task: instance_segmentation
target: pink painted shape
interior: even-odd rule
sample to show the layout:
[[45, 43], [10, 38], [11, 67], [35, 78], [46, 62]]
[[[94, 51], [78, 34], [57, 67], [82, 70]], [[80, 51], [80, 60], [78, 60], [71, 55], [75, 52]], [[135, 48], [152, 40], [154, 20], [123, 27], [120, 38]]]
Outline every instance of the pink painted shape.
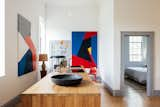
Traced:
[[30, 36], [25, 36], [25, 38], [24, 38], [26, 43], [29, 47], [32, 53], [32, 57], [33, 65], [33, 70], [36, 70], [36, 63], [37, 59], [36, 54], [36, 49], [34, 45]]

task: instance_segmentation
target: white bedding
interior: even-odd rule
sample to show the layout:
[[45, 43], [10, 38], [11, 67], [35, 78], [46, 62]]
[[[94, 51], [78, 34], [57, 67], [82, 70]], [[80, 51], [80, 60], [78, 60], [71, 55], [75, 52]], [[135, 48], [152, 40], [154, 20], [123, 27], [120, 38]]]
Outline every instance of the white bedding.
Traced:
[[146, 84], [147, 72], [147, 67], [129, 67], [125, 69], [125, 75], [126, 75], [131, 79], [133, 79], [138, 82], [144, 84]]

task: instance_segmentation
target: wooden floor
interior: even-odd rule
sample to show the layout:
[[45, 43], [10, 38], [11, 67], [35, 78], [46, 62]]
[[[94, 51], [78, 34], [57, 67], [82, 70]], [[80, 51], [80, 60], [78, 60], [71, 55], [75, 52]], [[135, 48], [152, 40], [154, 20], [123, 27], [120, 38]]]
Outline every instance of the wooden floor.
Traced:
[[[102, 86], [104, 85], [98, 84], [99, 88], [100, 86], [101, 92], [101, 107], [160, 107], [160, 97], [147, 97], [145, 91], [134, 89], [134, 88], [129, 86], [128, 84], [127, 86], [126, 95], [123, 97], [114, 97], [108, 93], [108, 91]], [[15, 107], [22, 107], [20, 103]]]
[[106, 89], [102, 86], [101, 87], [101, 102], [102, 106], [100, 107], [160, 107], [160, 97], [147, 97], [146, 94], [146, 90], [145, 86], [141, 85], [139, 85], [136, 83], [132, 81], [132, 83], [130, 80], [126, 81], [125, 82], [125, 89], [126, 87], [125, 96], [123, 97], [114, 97], [110, 95]]
[[142, 96], [144, 95], [145, 97], [146, 93], [146, 85], [143, 85], [139, 83], [129, 79], [125, 79], [124, 83], [125, 81], [125, 92], [126, 96], [129, 94], [136, 93]]

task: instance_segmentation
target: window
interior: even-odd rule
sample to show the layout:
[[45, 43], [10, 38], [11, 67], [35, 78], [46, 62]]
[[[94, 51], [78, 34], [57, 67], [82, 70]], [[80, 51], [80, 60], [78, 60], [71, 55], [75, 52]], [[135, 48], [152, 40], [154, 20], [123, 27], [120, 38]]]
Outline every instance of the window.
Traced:
[[40, 38], [39, 43], [39, 53], [45, 53], [46, 49], [46, 42], [45, 29], [45, 23], [44, 18], [40, 16], [39, 19], [39, 36], [40, 36], [39, 40]]
[[143, 46], [144, 43], [143, 36], [129, 36], [129, 61], [132, 62], [139, 62], [143, 61], [143, 48], [144, 44]]
[[5, 0], [0, 0], [0, 76], [4, 76], [5, 74]]

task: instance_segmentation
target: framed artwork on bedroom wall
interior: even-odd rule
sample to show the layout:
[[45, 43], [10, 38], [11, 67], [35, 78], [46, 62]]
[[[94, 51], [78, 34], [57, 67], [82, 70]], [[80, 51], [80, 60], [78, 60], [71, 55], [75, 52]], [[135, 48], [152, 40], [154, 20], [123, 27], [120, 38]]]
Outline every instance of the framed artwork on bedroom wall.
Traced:
[[90, 31], [84, 32], [72, 32], [72, 66], [83, 66], [85, 68], [97, 67], [97, 32]]

